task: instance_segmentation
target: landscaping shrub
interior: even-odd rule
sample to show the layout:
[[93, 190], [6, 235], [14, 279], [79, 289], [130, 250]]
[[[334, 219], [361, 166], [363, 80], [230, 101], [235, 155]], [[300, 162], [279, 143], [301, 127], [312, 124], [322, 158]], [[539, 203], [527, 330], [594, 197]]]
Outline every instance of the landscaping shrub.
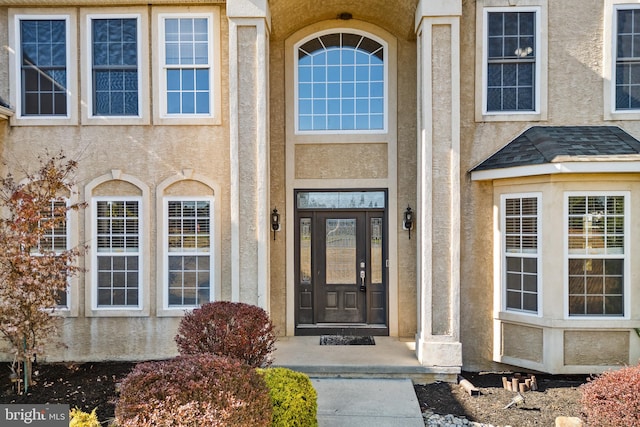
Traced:
[[266, 382], [273, 407], [272, 427], [313, 427], [318, 425], [317, 420], [317, 394], [308, 376], [302, 373], [296, 372], [286, 368], [279, 368], [258, 369], [258, 371], [264, 378]]
[[210, 426], [214, 427], [229, 426], [269, 426], [272, 418], [272, 408], [268, 389], [262, 377], [252, 368], [238, 360], [206, 354], [180, 356], [171, 360], [138, 364], [134, 369], [122, 382], [120, 395], [115, 411], [117, 425], [121, 427], [181, 426]]
[[271, 362], [270, 355], [273, 351], [276, 339], [274, 327], [266, 311], [259, 307], [243, 303], [236, 303], [224, 301], [207, 303], [187, 314], [181, 321], [175, 341], [181, 354], [191, 354], [208, 353], [235, 358], [243, 361], [253, 367], [269, 366]]
[[91, 413], [84, 412], [78, 408], [75, 408], [70, 411], [70, 418], [69, 427], [101, 427], [101, 424], [98, 419], [96, 413], [96, 409], [93, 409]]
[[626, 427], [640, 425], [640, 365], [603, 373], [596, 378], [581, 386], [581, 401], [588, 426]]

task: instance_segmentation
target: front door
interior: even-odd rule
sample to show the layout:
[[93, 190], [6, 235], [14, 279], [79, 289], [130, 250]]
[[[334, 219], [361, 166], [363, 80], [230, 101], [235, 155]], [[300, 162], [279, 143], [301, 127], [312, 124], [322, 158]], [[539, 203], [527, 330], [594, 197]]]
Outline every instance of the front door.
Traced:
[[316, 287], [318, 312], [316, 318], [318, 323], [366, 323], [366, 283], [365, 214], [361, 212], [336, 212], [334, 213], [320, 213], [316, 215], [315, 225], [318, 242], [316, 253], [317, 274]]
[[[345, 207], [330, 205], [329, 210], [323, 206], [297, 210], [297, 296], [297, 311], [296, 334], [342, 333], [357, 334], [388, 334], [386, 323], [386, 218], [384, 203], [376, 205], [365, 201], [359, 209], [360, 203], [344, 203]], [[368, 194], [366, 198], [359, 192], [342, 192], [354, 197], [359, 196], [363, 199], [384, 196], [384, 192]]]

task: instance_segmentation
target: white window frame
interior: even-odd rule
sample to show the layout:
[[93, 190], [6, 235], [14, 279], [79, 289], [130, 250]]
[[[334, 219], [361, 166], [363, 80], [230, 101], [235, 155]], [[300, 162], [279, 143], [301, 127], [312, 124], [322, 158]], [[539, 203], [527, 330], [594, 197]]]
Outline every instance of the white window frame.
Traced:
[[[81, 46], [81, 59], [82, 90], [84, 101], [81, 105], [82, 109], [82, 123], [88, 125], [143, 125], [150, 124], [150, 104], [149, 100], [150, 86], [148, 79], [149, 61], [149, 51], [150, 47], [148, 33], [148, 14], [146, 9], [134, 7], [130, 8], [118, 8], [119, 13], [109, 13], [108, 9], [98, 8], [81, 9], [80, 18], [81, 25], [80, 31], [81, 39], [85, 41]], [[137, 19], [137, 48], [138, 62], [137, 66], [138, 78], [138, 115], [107, 116], [95, 115], [93, 111], [93, 96], [94, 92], [93, 81], [93, 46], [92, 19]]]
[[[542, 285], [543, 281], [542, 262], [543, 257], [542, 248], [542, 193], [538, 192], [529, 192], [527, 193], [512, 193], [500, 195], [500, 228], [502, 231], [500, 235], [500, 289], [501, 311], [519, 315], [538, 317], [543, 317], [543, 312], [542, 299], [543, 289]], [[529, 253], [507, 253], [506, 248], [506, 203], [507, 199], [521, 199], [533, 198], [537, 200], [537, 246], [535, 254]], [[536, 276], [537, 282], [537, 311], [521, 310], [507, 308], [507, 267], [506, 258], [509, 254], [522, 258], [536, 258], [537, 272]]]
[[[631, 222], [630, 211], [631, 199], [629, 191], [568, 191], [564, 192], [563, 203], [563, 230], [564, 262], [563, 280], [564, 316], [565, 320], [585, 321], [594, 320], [602, 321], [621, 320], [630, 320], [631, 302], [632, 297], [630, 284], [631, 266], [630, 240], [631, 228]], [[592, 254], [578, 255], [569, 253], [568, 216], [568, 202], [570, 197], [591, 197], [606, 196], [620, 196], [624, 197], [624, 227], [625, 231], [624, 240], [624, 253], [621, 255], [598, 255]], [[591, 316], [587, 315], [575, 316], [569, 316], [569, 258], [623, 259], [624, 264], [623, 271], [623, 304], [624, 316], [609, 316], [605, 315]]]
[[[70, 242], [71, 238], [70, 229], [70, 214], [69, 210], [67, 210], [65, 214], [65, 235], [66, 245], [64, 250], [69, 250], [71, 247]], [[71, 281], [68, 277], [65, 293], [66, 293], [66, 305], [56, 305], [55, 310], [58, 311], [69, 311], [71, 306], [70, 301], [70, 291]], [[68, 208], [69, 204], [69, 199], [66, 197], [61, 197], [56, 199], [52, 199], [51, 203], [59, 202], [64, 202], [65, 206]], [[31, 256], [42, 256], [43, 254], [40, 242], [38, 242], [38, 247], [32, 252]], [[51, 250], [55, 253], [58, 254], [62, 251], [54, 249], [45, 249], [47, 250]]]
[[[145, 287], [144, 282], [144, 261], [143, 256], [145, 252], [144, 243], [144, 226], [143, 222], [144, 214], [144, 205], [142, 197], [132, 196], [97, 196], [92, 198], [91, 203], [91, 217], [93, 233], [91, 248], [91, 264], [93, 268], [91, 270], [91, 310], [97, 312], [126, 312], [139, 311], [143, 309], [143, 302], [145, 297], [144, 292]], [[97, 225], [98, 213], [97, 207], [98, 203], [104, 201], [122, 202], [135, 201], [138, 203], [138, 248], [137, 252], [101, 252], [100, 255], [107, 256], [120, 255], [125, 254], [138, 257], [138, 304], [134, 306], [98, 306], [98, 247], [97, 239], [98, 229]]]
[[616, 74], [617, 52], [617, 16], [619, 10], [640, 9], [640, 0], [605, 0], [604, 19], [603, 50], [603, 71], [604, 75], [603, 82], [604, 120], [640, 120], [640, 109], [616, 110]]
[[[209, 256], [209, 302], [215, 301], [216, 281], [217, 274], [215, 270], [216, 244], [217, 239], [216, 234], [217, 230], [215, 225], [215, 197], [203, 196], [168, 196], [163, 198], [163, 216], [162, 240], [163, 262], [162, 280], [163, 310], [166, 312], [181, 312], [199, 307], [199, 305], [185, 305], [179, 306], [175, 305], [169, 306], [169, 259], [172, 254], [175, 255], [178, 253], [169, 253], [168, 237], [169, 225], [168, 206], [170, 201], [190, 202], [205, 201], [209, 202], [209, 222], [210, 232], [209, 237], [210, 241], [209, 252], [205, 254]], [[197, 256], [206, 255], [202, 252], [193, 251], [191, 252], [179, 252], [183, 255], [192, 255]]]
[[[9, 57], [10, 104], [15, 107], [15, 113], [10, 119], [11, 124], [15, 126], [32, 125], [74, 125], [78, 124], [77, 103], [78, 92], [77, 85], [77, 37], [76, 28], [77, 16], [75, 10], [71, 9], [9, 9], [9, 45], [12, 51]], [[66, 90], [67, 114], [58, 116], [50, 115], [22, 115], [22, 74], [21, 65], [22, 51], [21, 47], [22, 43], [20, 32], [20, 24], [21, 20], [64, 20], [66, 33]]]
[[[153, 35], [157, 41], [154, 46], [154, 60], [153, 81], [155, 86], [154, 115], [154, 122], [166, 125], [199, 124], [221, 124], [221, 73], [220, 56], [221, 52], [220, 41], [220, 12], [219, 7], [211, 7], [203, 8], [195, 7], [189, 8], [189, 12], [183, 12], [179, 9], [168, 7], [158, 7], [153, 9]], [[208, 22], [208, 63], [206, 67], [195, 65], [181, 68], [207, 68], [209, 72], [209, 114], [167, 114], [167, 107], [165, 45], [164, 23], [167, 18], [172, 19], [191, 18], [206, 18]]]
[[[547, 76], [548, 72], [547, 11], [547, 0], [521, 0], [517, 2], [517, 6], [510, 6], [513, 1], [503, 0], [478, 0], [476, 6], [476, 122], [505, 121], [541, 121], [547, 119]], [[536, 44], [535, 50], [536, 54], [534, 83], [535, 87], [535, 111], [487, 111], [488, 60], [488, 14], [493, 12], [535, 12]]]
[[[389, 125], [389, 66], [390, 56], [388, 43], [382, 38], [366, 31], [350, 27], [338, 27], [316, 32], [303, 38], [294, 44], [292, 58], [294, 58], [293, 68], [294, 82], [293, 90], [294, 98], [294, 131], [296, 135], [327, 135], [350, 134], [384, 134], [388, 133]], [[382, 45], [384, 53], [383, 68], [383, 129], [361, 130], [299, 130], [299, 106], [298, 99], [299, 95], [298, 74], [298, 48], [310, 40], [326, 35], [336, 33], [350, 33], [363, 36], [375, 41]]]

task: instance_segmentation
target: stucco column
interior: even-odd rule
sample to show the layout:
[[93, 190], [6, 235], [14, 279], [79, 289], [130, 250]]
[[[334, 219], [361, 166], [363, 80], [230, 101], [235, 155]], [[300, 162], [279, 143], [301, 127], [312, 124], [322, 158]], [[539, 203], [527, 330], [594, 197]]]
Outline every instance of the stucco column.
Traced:
[[418, 82], [418, 108], [417, 234], [418, 331], [416, 338], [416, 354], [422, 365], [459, 370], [462, 364], [462, 349], [460, 341], [460, 169], [459, 163], [460, 125], [460, 34], [461, 0], [421, 0], [416, 11], [416, 19]]
[[229, 21], [229, 95], [230, 117], [231, 189], [231, 299], [257, 305], [269, 311], [269, 222], [270, 218], [269, 201], [269, 122], [268, 95], [268, 55], [270, 18], [267, 0], [227, 0], [227, 14]]

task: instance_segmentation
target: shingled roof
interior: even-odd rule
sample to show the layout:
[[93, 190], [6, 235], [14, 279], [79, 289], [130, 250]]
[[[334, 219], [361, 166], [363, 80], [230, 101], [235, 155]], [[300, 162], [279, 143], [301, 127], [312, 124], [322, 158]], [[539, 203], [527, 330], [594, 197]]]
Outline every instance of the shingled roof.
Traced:
[[640, 161], [640, 142], [617, 126], [534, 126], [527, 130], [496, 153], [471, 170], [471, 172], [499, 169], [521, 166], [531, 166], [552, 163], [575, 162], [586, 162]]

